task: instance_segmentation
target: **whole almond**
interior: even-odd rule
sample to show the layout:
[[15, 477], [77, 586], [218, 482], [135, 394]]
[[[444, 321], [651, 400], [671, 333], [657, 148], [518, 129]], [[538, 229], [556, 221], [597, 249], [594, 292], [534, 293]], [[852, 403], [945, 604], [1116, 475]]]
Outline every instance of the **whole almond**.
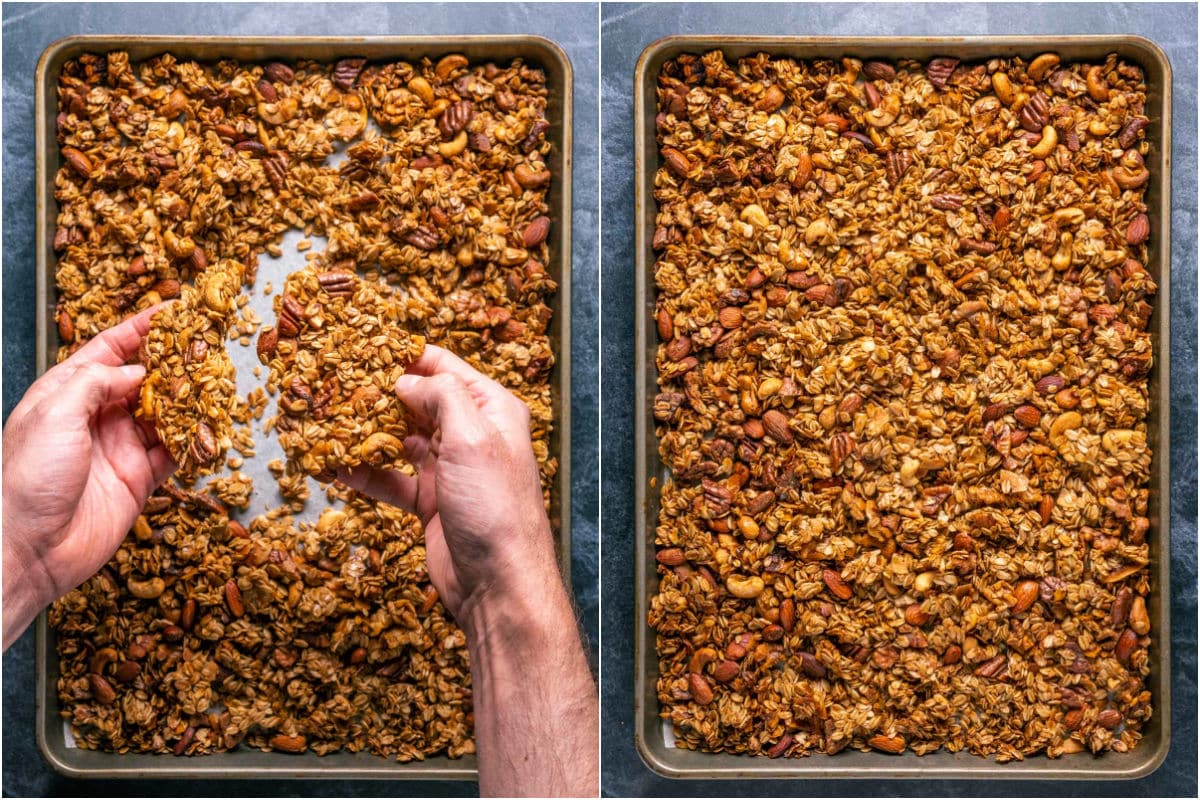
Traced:
[[692, 349], [691, 339], [686, 336], [681, 336], [669, 342], [665, 347], [665, 351], [668, 358], [673, 361], [681, 361], [691, 353]]
[[788, 633], [792, 632], [794, 628], [796, 619], [795, 602], [790, 598], [786, 598], [781, 603], [779, 609], [779, 622], [783, 630]]
[[676, 175], [681, 178], [685, 178], [692, 167], [688, 158], [683, 153], [676, 149], [671, 147], [663, 147], [661, 153], [667, 168]]
[[777, 409], [770, 409], [763, 415], [762, 420], [765, 432], [781, 444], [791, 444], [793, 440], [793, 435], [789, 426], [789, 418]]
[[1143, 213], [1137, 215], [1130, 223], [1126, 232], [1126, 239], [1128, 244], [1135, 246], [1143, 244], [1149, 238], [1150, 230], [1150, 223], [1147, 215]]
[[754, 108], [759, 111], [769, 113], [773, 112], [782, 106], [786, 99], [786, 96], [782, 89], [773, 83], [754, 104]]
[[759, 268], [755, 267], [748, 274], [746, 278], [745, 285], [747, 290], [752, 290], [761, 287], [766, 281], [766, 276]]
[[1009, 412], [1011, 405], [1002, 403], [993, 403], [986, 407], [982, 415], [982, 422], [991, 422], [999, 419]]
[[714, 680], [720, 683], [727, 683], [737, 677], [741, 668], [737, 661], [727, 659], [716, 664], [713, 668], [712, 673]]
[[116, 669], [114, 673], [115, 678], [121, 683], [126, 684], [133, 682], [140, 674], [142, 668], [136, 661], [128, 660], [121, 663]]
[[778, 742], [765, 751], [768, 758], [774, 759], [780, 757], [786, 753], [789, 747], [793, 744], [794, 740], [791, 734], [785, 734]]
[[731, 330], [738, 328], [742, 325], [743, 317], [741, 309], [735, 306], [726, 306], [719, 311], [718, 316], [718, 320], [722, 327]]
[[880, 61], [868, 61], [863, 64], [862, 73], [868, 80], [891, 80], [895, 78], [896, 73], [895, 69], [891, 64]]
[[1011, 221], [1012, 217], [1010, 209], [1006, 206], [999, 206], [992, 218], [992, 226], [997, 235], [1002, 235], [1007, 228]]
[[853, 594], [853, 590], [844, 580], [838, 571], [830, 569], [825, 569], [822, 573], [822, 578], [830, 593], [842, 600], [849, 600]]
[[198, 607], [196, 600], [192, 598], [188, 598], [185, 602], [180, 617], [180, 625], [183, 630], [190, 631], [193, 627], [195, 623]]
[[1039, 515], [1043, 525], [1047, 525], [1051, 520], [1055, 502], [1054, 497], [1048, 494], [1044, 494], [1039, 503]]
[[274, 354], [276, 349], [279, 337], [279, 332], [278, 328], [271, 327], [264, 330], [260, 333], [257, 343], [257, 354], [261, 362], [266, 364]]
[[951, 644], [946, 649], [943, 655], [942, 662], [945, 665], [951, 665], [956, 664], [961, 660], [962, 654], [962, 648], [956, 644]]
[[1014, 593], [1014, 602], [1011, 610], [1013, 614], [1020, 614], [1030, 609], [1039, 597], [1040, 589], [1038, 582], [1033, 580], [1024, 580], [1017, 584]]
[[225, 599], [231, 614], [236, 618], [240, 618], [244, 616], [245, 610], [241, 592], [235, 580], [231, 578], [226, 582], [224, 589]]
[[1123, 722], [1123, 716], [1120, 711], [1113, 709], [1106, 709], [1098, 714], [1097, 719], [1097, 723], [1102, 727], [1110, 730], [1118, 727]]
[[811, 679], [818, 680], [825, 677], [826, 673], [826, 667], [811, 653], [802, 651], [798, 654], [801, 670], [805, 675]]
[[525, 229], [523, 233], [523, 240], [525, 247], [529, 248], [540, 244], [545, 241], [548, 235], [550, 226], [550, 219], [546, 216], [539, 216], [532, 221]]
[[181, 285], [179, 281], [174, 279], [162, 279], [154, 284], [151, 288], [155, 292], [164, 300], [174, 299], [180, 296], [181, 290]]
[[904, 751], [906, 744], [904, 738], [877, 734], [872, 736], [868, 740], [868, 745], [872, 748], [890, 754], [898, 754]]
[[906, 608], [904, 616], [907, 623], [912, 626], [919, 627], [927, 623], [930, 618], [930, 614], [923, 609], [921, 603], [913, 603]]
[[1013, 412], [1014, 416], [1018, 423], [1028, 428], [1036, 428], [1040, 422], [1042, 414], [1037, 408], [1031, 405], [1026, 404], [1017, 407]]
[[89, 157], [79, 150], [73, 147], [67, 146], [62, 148], [61, 153], [68, 166], [82, 177], [86, 178], [92, 173], [93, 165]]
[[95, 673], [91, 673], [88, 677], [91, 692], [96, 702], [102, 705], [108, 705], [113, 703], [116, 698], [116, 693], [114, 689], [107, 679]]
[[277, 93], [272, 83], [265, 78], [258, 81], [256, 88], [258, 92], [265, 102], [270, 103], [277, 103], [279, 98]]
[[280, 733], [272, 737], [269, 742], [272, 749], [283, 752], [290, 753], [303, 753], [307, 748], [306, 737], [299, 735], [292, 736]]
[[756, 418], [747, 419], [743, 424], [743, 430], [746, 436], [752, 439], [760, 439], [764, 437], [766, 432], [762, 421]]
[[713, 691], [704, 677], [696, 673], [689, 673], [689, 687], [693, 701], [700, 705], [707, 705], [713, 702]]
[[764, 640], [770, 642], [776, 642], [782, 639], [785, 633], [783, 627], [777, 624], [772, 624], [764, 627], [761, 633]]
[[668, 566], [678, 566], [685, 563], [686, 559], [682, 548], [676, 547], [660, 549], [656, 554], [656, 560], [661, 564]]
[[1124, 666], [1129, 667], [1133, 653], [1136, 648], [1138, 641], [1138, 634], [1131, 628], [1126, 628], [1122, 633], [1118, 639], [1114, 650], [1114, 654], [1117, 660]]
[[1066, 381], [1058, 375], [1049, 375], [1038, 380], [1035, 384], [1035, 389], [1038, 394], [1045, 396], [1058, 393], [1065, 387]]
[[658, 333], [661, 340], [666, 341], [671, 341], [674, 337], [674, 327], [671, 315], [666, 308], [660, 308], [658, 312], [656, 320]]
[[1083, 720], [1083, 710], [1079, 708], [1075, 708], [1067, 711], [1064, 717], [1064, 725], [1067, 730], [1077, 730], [1080, 726]]

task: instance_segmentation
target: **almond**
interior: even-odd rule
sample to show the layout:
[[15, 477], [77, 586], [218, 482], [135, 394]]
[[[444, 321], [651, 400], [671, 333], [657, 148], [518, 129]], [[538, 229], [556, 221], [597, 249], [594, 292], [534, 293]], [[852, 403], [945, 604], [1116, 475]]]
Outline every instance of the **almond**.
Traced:
[[802, 651], [798, 654], [800, 661], [800, 666], [805, 675], [811, 679], [818, 680], [824, 678], [827, 672], [825, 666], [811, 653]]
[[928, 622], [930, 618], [930, 614], [923, 609], [921, 603], [914, 603], [906, 608], [904, 614], [905, 620], [908, 624], [916, 627], [920, 627]]
[[769, 748], [766, 752], [767, 757], [772, 759], [780, 757], [785, 754], [789, 747], [793, 744], [794, 740], [791, 734], [785, 734], [778, 742]]
[[792, 632], [794, 628], [796, 619], [795, 604], [791, 598], [786, 598], [781, 603], [779, 609], [779, 622], [783, 630], [788, 633]]
[[1066, 381], [1058, 375], [1049, 375], [1038, 380], [1035, 384], [1035, 389], [1038, 394], [1045, 396], [1058, 393], [1065, 387]]
[[682, 548], [676, 547], [660, 549], [656, 554], [656, 558], [657, 562], [666, 566], [678, 566], [684, 564], [686, 559]]
[[93, 165], [89, 157], [79, 150], [73, 147], [66, 146], [61, 149], [62, 155], [68, 166], [82, 177], [87, 178], [92, 171]]
[[830, 569], [824, 569], [822, 575], [823, 580], [832, 595], [842, 600], [849, 600], [853, 594], [853, 590], [844, 580], [838, 571]]
[[997, 420], [1004, 416], [1013, 407], [1009, 404], [999, 403], [993, 403], [986, 407], [982, 415], [982, 422], [989, 422]]
[[522, 237], [525, 248], [530, 248], [538, 245], [545, 241], [549, 232], [551, 222], [548, 216], [540, 216], [531, 221], [524, 231]]
[[1126, 628], [1122, 633], [1118, 639], [1114, 651], [1115, 658], [1124, 666], [1129, 668], [1132, 656], [1138, 642], [1138, 634], [1131, 628]]
[[952, 644], [948, 646], [943, 654], [942, 663], [945, 665], [952, 665], [956, 664], [961, 660], [962, 654], [962, 648], [956, 644]]
[[107, 679], [95, 673], [91, 673], [88, 677], [91, 692], [96, 702], [102, 705], [111, 705], [116, 699], [116, 693], [114, 689]]
[[240, 618], [244, 616], [245, 610], [241, 592], [235, 580], [231, 578], [226, 582], [224, 589], [225, 599], [231, 614], [236, 618]]
[[763, 628], [761, 633], [764, 640], [770, 642], [776, 642], [782, 639], [784, 635], [784, 631], [781, 625], [775, 624], [770, 624]]
[[793, 435], [789, 425], [789, 418], [777, 409], [770, 409], [762, 416], [762, 422], [765, 432], [781, 444], [791, 444], [793, 440]]
[[1075, 731], [1079, 728], [1083, 720], [1083, 710], [1078, 708], [1068, 710], [1064, 717], [1064, 725], [1067, 730]]
[[1062, 410], [1072, 410], [1078, 407], [1080, 403], [1079, 394], [1074, 388], [1061, 390], [1055, 394], [1055, 402]]
[[681, 178], [686, 178], [691, 168], [690, 160], [683, 153], [676, 149], [671, 147], [663, 147], [661, 151], [662, 157], [667, 168], [677, 176]]
[[1026, 404], [1017, 407], [1013, 412], [1013, 414], [1018, 423], [1028, 428], [1036, 428], [1040, 422], [1042, 414], [1037, 408], [1031, 405]]
[[736, 661], [727, 659], [720, 662], [714, 666], [712, 673], [714, 680], [720, 683], [727, 683], [733, 680], [740, 672], [740, 666]]
[[667, 357], [672, 361], [681, 361], [691, 353], [692, 349], [691, 339], [686, 336], [681, 336], [671, 341], [666, 345], [665, 350]]
[[703, 676], [696, 673], [689, 673], [689, 689], [691, 693], [693, 701], [700, 705], [707, 705], [713, 702], [713, 693], [711, 688], [706, 680]]
[[1128, 244], [1135, 246], [1143, 244], [1149, 238], [1150, 230], [1150, 223], [1147, 215], [1143, 213], [1137, 215], [1130, 223], [1126, 232], [1126, 239]]
[[272, 737], [269, 742], [272, 749], [283, 752], [290, 753], [303, 753], [307, 749], [306, 738], [301, 735], [288, 735], [280, 733]]
[[1117, 728], [1123, 721], [1123, 716], [1120, 711], [1110, 708], [1100, 712], [1097, 717], [1097, 724], [1104, 728], [1111, 730]]
[[872, 735], [868, 740], [868, 745], [872, 748], [890, 754], [898, 754], [904, 751], [906, 744], [904, 739], [900, 737], [888, 736], [880, 734]]
[[674, 337], [674, 327], [671, 315], [666, 308], [659, 308], [656, 320], [658, 333], [662, 341], [671, 341]]
[[1112, 628], [1120, 628], [1124, 626], [1129, 617], [1133, 600], [1133, 591], [1127, 586], [1120, 588], [1117, 594], [1112, 605], [1109, 616], [1109, 623]]
[[1014, 593], [1014, 602], [1011, 610], [1013, 614], [1020, 614], [1030, 609], [1039, 596], [1040, 592], [1040, 588], [1038, 582], [1033, 580], [1024, 580], [1017, 584]]
[[719, 311], [718, 316], [718, 322], [725, 328], [731, 330], [738, 328], [742, 325], [743, 319], [743, 313], [741, 309], [735, 306], [726, 306]]
[[132, 683], [140, 674], [141, 670], [141, 666], [135, 661], [128, 660], [121, 663], [116, 669], [114, 673], [115, 678], [120, 682], [124, 684]]

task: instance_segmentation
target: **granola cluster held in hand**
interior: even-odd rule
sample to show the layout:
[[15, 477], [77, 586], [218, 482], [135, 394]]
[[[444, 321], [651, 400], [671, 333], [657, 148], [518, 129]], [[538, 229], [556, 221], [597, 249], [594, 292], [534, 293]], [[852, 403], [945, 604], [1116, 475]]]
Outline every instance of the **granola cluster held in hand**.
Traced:
[[275, 299], [278, 325], [261, 333], [258, 344], [259, 357], [271, 367], [269, 386], [279, 391], [279, 412], [274, 422], [291, 470], [330, 479], [339, 468], [363, 465], [416, 473], [405, 457], [403, 442], [407, 434], [407, 411], [394, 392], [396, 381], [424, 350], [424, 337], [410, 334], [402, 324], [403, 309], [385, 285], [359, 279], [352, 271], [306, 269], [289, 276], [282, 294]]
[[657, 129], [662, 165], [655, 176], [658, 393], [654, 405], [660, 455], [671, 476], [663, 486], [656, 540], [660, 582], [648, 616], [657, 634], [660, 708], [683, 748], [780, 757], [855, 748], [889, 753], [963, 750], [999, 759], [1133, 748], [1153, 710], [1145, 681], [1150, 669], [1147, 413], [1154, 283], [1147, 270], [1146, 88], [1141, 69], [1115, 56], [1094, 64], [1064, 64], [1056, 54], [961, 64], [956, 59], [804, 62], [761, 54], [730, 63], [717, 51], [669, 60], [659, 74]]
[[147, 370], [141, 389], [139, 416], [154, 422], [159, 438], [179, 466], [180, 477], [188, 478], [211, 473], [220, 467], [231, 442], [231, 410], [236, 392], [236, 373], [225, 347], [226, 332], [240, 292], [245, 267], [237, 261], [222, 260], [198, 275], [194, 286], [182, 286], [182, 298], [154, 314], [149, 332], [141, 347], [141, 359]]

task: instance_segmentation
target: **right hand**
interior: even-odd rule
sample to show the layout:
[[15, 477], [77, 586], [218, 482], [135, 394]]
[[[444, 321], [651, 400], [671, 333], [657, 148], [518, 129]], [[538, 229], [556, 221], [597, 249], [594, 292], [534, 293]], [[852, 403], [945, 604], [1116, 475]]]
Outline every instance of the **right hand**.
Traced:
[[417, 514], [424, 524], [429, 574], [442, 600], [461, 625], [467, 623], [487, 597], [514, 592], [536, 591], [548, 581], [559, 582], [551, 532], [544, 506], [540, 479], [530, 439], [530, 412], [524, 402], [447, 350], [431, 345], [397, 382], [396, 393], [409, 408], [417, 424], [404, 443], [418, 474], [414, 478], [397, 472], [362, 468], [340, 471], [339, 478], [354, 489]]

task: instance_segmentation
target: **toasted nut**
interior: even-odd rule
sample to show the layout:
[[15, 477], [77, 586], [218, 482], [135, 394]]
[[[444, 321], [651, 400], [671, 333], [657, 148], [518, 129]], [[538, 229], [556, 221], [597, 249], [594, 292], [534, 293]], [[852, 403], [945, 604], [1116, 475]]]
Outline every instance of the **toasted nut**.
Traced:
[[827, 671], [825, 667], [817, 657], [811, 653], [802, 651], [798, 654], [800, 661], [800, 666], [805, 675], [811, 679], [818, 680], [824, 678]]
[[530, 248], [535, 247], [545, 241], [548, 235], [551, 222], [549, 217], [543, 215], [536, 218], [525, 228], [522, 238], [525, 247]]
[[1129, 616], [1134, 597], [1131, 589], [1127, 586], [1121, 588], [1118, 592], [1114, 600], [1109, 617], [1109, 624], [1114, 628], [1120, 628], [1124, 626]]
[[463, 54], [450, 54], [439, 60], [435, 67], [435, 74], [438, 80], [443, 83], [447, 83], [461, 71], [466, 69], [469, 64], [469, 60]]
[[61, 147], [61, 153], [68, 166], [83, 178], [89, 177], [93, 169], [93, 165], [90, 159], [81, 151], [76, 148], [68, 146]]
[[755, 520], [751, 517], [743, 515], [738, 518], [737, 525], [739, 531], [743, 537], [749, 540], [754, 540], [759, 536], [760, 530], [758, 525]]
[[726, 580], [726, 586], [730, 593], [741, 599], [753, 599], [759, 596], [765, 589], [765, 585], [761, 577], [755, 576], [745, 576], [731, 575]]
[[952, 644], [948, 646], [943, 654], [942, 663], [945, 665], [951, 665], [956, 664], [961, 660], [962, 654], [962, 648], [956, 644]]
[[727, 683], [733, 680], [740, 672], [741, 668], [737, 661], [728, 659], [720, 662], [714, 666], [712, 673], [714, 679], [719, 683]]
[[1130, 223], [1127, 229], [1126, 236], [1126, 240], [1128, 244], [1135, 246], [1143, 244], [1149, 237], [1150, 231], [1150, 223], [1147, 215], [1143, 213], [1136, 216]]
[[1042, 130], [1042, 137], [1038, 144], [1030, 150], [1031, 155], [1038, 159], [1043, 159], [1048, 157], [1052, 153], [1058, 142], [1058, 138], [1057, 133], [1054, 127], [1050, 125], [1045, 125]]
[[1133, 653], [1138, 643], [1138, 634], [1131, 628], [1126, 628], [1122, 633], [1118, 639], [1114, 651], [1114, 655], [1119, 662], [1125, 667], [1129, 667]]
[[674, 325], [670, 314], [666, 308], [660, 308], [656, 318], [657, 328], [660, 338], [664, 341], [671, 341], [674, 337]]
[[717, 654], [715, 650], [709, 647], [703, 647], [696, 650], [689, 661], [688, 670], [693, 673], [702, 674], [707, 665], [711, 663], [717, 659]]
[[161, 577], [152, 577], [144, 580], [139, 580], [132, 578], [127, 581], [127, 587], [130, 593], [136, 598], [148, 600], [156, 599], [162, 595], [165, 590], [165, 583]]
[[891, 64], [881, 61], [868, 61], [863, 64], [862, 73], [867, 80], [891, 80], [895, 78], [896, 74], [896, 70]]
[[1038, 598], [1040, 593], [1040, 588], [1038, 582], [1033, 580], [1024, 580], [1017, 584], [1014, 593], [1014, 602], [1011, 611], [1014, 615], [1023, 613], [1031, 608], [1034, 603]]
[[272, 749], [277, 751], [296, 754], [305, 752], [307, 748], [306, 738], [302, 735], [288, 735], [280, 733], [272, 736], [269, 742]]
[[775, 111], [781, 107], [786, 99], [786, 95], [779, 86], [772, 84], [754, 104], [754, 108], [759, 111], [770, 113]]
[[90, 689], [93, 697], [96, 702], [102, 705], [109, 705], [116, 701], [116, 693], [110, 682], [106, 678], [94, 673], [88, 675]]
[[868, 745], [872, 748], [888, 754], [899, 754], [904, 751], [906, 747], [906, 743], [904, 739], [900, 737], [877, 734], [872, 736], [868, 740]]
[[516, 166], [513, 170], [514, 178], [521, 187], [527, 189], [537, 189], [546, 185], [551, 179], [551, 174], [549, 170], [545, 169], [536, 169], [528, 164], [522, 163]]
[[676, 149], [671, 147], [663, 147], [661, 151], [662, 157], [667, 168], [676, 175], [681, 178], [686, 178], [691, 169], [691, 164], [689, 159], [683, 153]]
[[1091, 67], [1088, 71], [1086, 78], [1087, 91], [1089, 96], [1098, 103], [1103, 103], [1108, 101], [1110, 96], [1110, 92], [1106, 81], [1103, 74], [1103, 68], [1097, 65]]
[[1038, 81], [1042, 80], [1051, 70], [1059, 65], [1061, 60], [1057, 54], [1053, 53], [1045, 53], [1035, 58], [1029, 65], [1027, 69], [1027, 73], [1031, 79]]
[[711, 688], [706, 680], [703, 676], [693, 672], [689, 674], [689, 689], [691, 693], [693, 701], [700, 705], [707, 705], [713, 702], [713, 693]]
[[927, 623], [931, 619], [930, 614], [923, 609], [921, 603], [915, 603], [905, 608], [904, 618], [907, 623], [914, 626], [919, 627]]
[[853, 590], [845, 581], [837, 570], [825, 569], [822, 573], [822, 578], [830, 593], [839, 599], [843, 600], [849, 600], [853, 594]]
[[747, 221], [759, 228], [765, 228], [771, 223], [766, 214], [760, 206], [756, 204], [748, 204], [741, 212], [740, 217], [742, 220]]
[[407, 87], [409, 91], [418, 96], [424, 104], [428, 107], [433, 105], [435, 100], [434, 89], [424, 77], [416, 76], [409, 80]]
[[780, 410], [772, 409], [763, 414], [762, 421], [766, 434], [769, 435], [781, 444], [790, 444], [793, 440], [793, 435], [789, 426], [789, 420]]
[[1123, 715], [1117, 709], [1105, 709], [1098, 714], [1097, 719], [1097, 724], [1106, 729], [1116, 729], [1124, 720]]
[[656, 560], [661, 564], [668, 566], [679, 566], [687, 562], [682, 548], [675, 547], [660, 549], [656, 554]]
[[1048, 375], [1038, 380], [1035, 385], [1035, 390], [1039, 394], [1045, 396], [1059, 392], [1065, 387], [1066, 383], [1064, 379], [1056, 375]]
[[468, 134], [466, 130], [460, 130], [452, 140], [438, 144], [438, 150], [441, 155], [446, 158], [450, 158], [459, 155], [465, 150], [468, 139]]
[[240, 618], [245, 615], [245, 610], [241, 593], [236, 581], [232, 577], [226, 581], [224, 588], [224, 594], [227, 605], [231, 614], [236, 618]]
[[914, 580], [913, 589], [919, 593], [925, 594], [929, 592], [933, 585], [936, 574], [931, 571], [925, 571], [917, 575]]
[[881, 128], [892, 124], [897, 118], [901, 110], [900, 98], [894, 94], [889, 94], [875, 107], [864, 113], [863, 118], [870, 125], [875, 128]]
[[1006, 106], [1011, 106], [1016, 98], [1016, 91], [1006, 74], [1002, 72], [994, 72], [991, 77], [993, 90], [999, 100]]
[[1041, 412], [1035, 407], [1031, 405], [1025, 404], [1014, 409], [1013, 413], [1018, 423], [1027, 428], [1033, 428], [1037, 427], [1041, 419]]
[[1145, 635], [1149, 633], [1150, 629], [1150, 621], [1146, 604], [1145, 598], [1139, 595], [1133, 599], [1129, 613], [1128, 623], [1131, 629], [1138, 635]]

